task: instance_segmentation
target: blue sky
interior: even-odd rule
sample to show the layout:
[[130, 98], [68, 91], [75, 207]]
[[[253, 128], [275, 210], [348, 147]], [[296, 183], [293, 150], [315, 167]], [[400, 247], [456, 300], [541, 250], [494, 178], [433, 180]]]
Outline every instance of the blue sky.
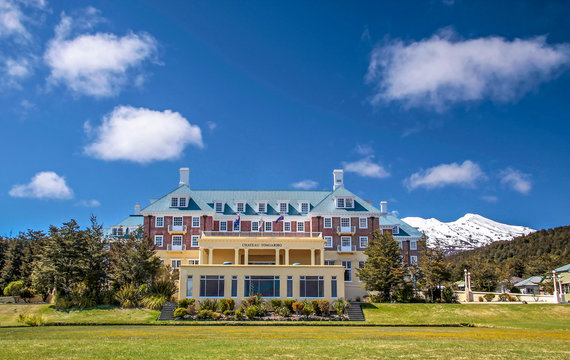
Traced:
[[190, 184], [195, 189], [331, 189], [334, 168], [345, 168], [345, 186], [365, 199], [389, 201], [389, 209], [405, 216], [433, 217], [450, 222], [471, 211], [501, 222], [540, 228], [567, 225], [570, 211], [570, 107], [570, 4], [562, 2], [484, 1], [327, 2], [147, 1], [82, 1], [0, 0], [0, 120], [2, 125], [0, 195], [0, 234], [9, 235], [28, 228], [43, 229], [73, 218], [86, 225], [92, 212], [107, 226], [129, 215], [137, 202], [144, 206], [178, 186], [178, 167], [191, 167]]

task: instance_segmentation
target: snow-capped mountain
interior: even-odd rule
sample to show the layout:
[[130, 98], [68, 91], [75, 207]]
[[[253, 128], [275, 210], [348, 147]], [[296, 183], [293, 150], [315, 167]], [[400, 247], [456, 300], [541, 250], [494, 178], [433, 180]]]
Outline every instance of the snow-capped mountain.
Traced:
[[425, 233], [428, 239], [428, 246], [432, 246], [437, 242], [448, 252], [455, 252], [472, 249], [483, 246], [495, 241], [506, 240], [511, 240], [516, 237], [529, 234], [537, 230], [526, 227], [510, 225], [499, 223], [476, 214], [468, 214], [452, 222], [442, 222], [434, 218], [426, 219], [419, 217], [407, 217], [402, 219], [403, 221]]

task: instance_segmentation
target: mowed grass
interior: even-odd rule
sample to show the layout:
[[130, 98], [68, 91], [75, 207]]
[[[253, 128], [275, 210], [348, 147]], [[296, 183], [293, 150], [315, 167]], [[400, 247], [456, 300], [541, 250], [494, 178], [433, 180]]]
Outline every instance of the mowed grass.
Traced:
[[465, 323], [477, 326], [504, 328], [549, 329], [561, 329], [570, 330], [570, 305], [540, 304], [429, 304], [365, 304], [363, 310], [367, 323], [389, 325], [440, 325]]
[[114, 307], [102, 306], [95, 308], [83, 310], [55, 310], [50, 305], [44, 304], [16, 304], [12, 305], [0, 305], [0, 326], [22, 326], [17, 320], [19, 313], [41, 314], [48, 323], [61, 323], [76, 324], [85, 323], [108, 324], [130, 323], [137, 324], [146, 324], [155, 322], [160, 312], [144, 309], [122, 309]]
[[570, 332], [562, 330], [546, 330], [465, 328], [329, 327], [308, 326], [302, 327], [273, 326], [263, 327], [144, 326], [67, 326], [63, 327], [17, 327], [0, 329], [0, 359], [32, 358], [41, 359], [183, 359], [341, 359], [365, 358], [370, 359], [392, 358], [417, 359], [545, 359], [570, 359]]

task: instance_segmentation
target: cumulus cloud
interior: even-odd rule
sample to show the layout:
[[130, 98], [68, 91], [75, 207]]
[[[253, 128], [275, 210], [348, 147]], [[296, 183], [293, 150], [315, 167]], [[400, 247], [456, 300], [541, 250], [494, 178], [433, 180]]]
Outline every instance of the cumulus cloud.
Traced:
[[[154, 57], [156, 53], [157, 42], [153, 37], [145, 33], [131, 33], [121, 37], [110, 33], [80, 34], [72, 38], [71, 34], [74, 24], [71, 18], [63, 14], [61, 22], [57, 27], [55, 37], [49, 42], [43, 59], [50, 69], [50, 75], [47, 81], [51, 84], [63, 84], [75, 93], [97, 97], [108, 97], [118, 94], [122, 88], [129, 80], [129, 76], [144, 62]], [[102, 21], [98, 16], [98, 11], [90, 7], [87, 12], [87, 22], [81, 26], [89, 28]], [[134, 75], [133, 83], [141, 77]]]
[[370, 62], [365, 80], [376, 88], [370, 100], [373, 105], [385, 101], [399, 101], [408, 106], [425, 106], [440, 109], [456, 103], [489, 99], [496, 101], [510, 101], [520, 97], [540, 84], [555, 77], [570, 64], [570, 44], [548, 44], [544, 36], [527, 39], [508, 40], [502, 37], [494, 36], [462, 40], [452, 30], [443, 30], [429, 38], [409, 43], [398, 40], [375, 47], [370, 56]]
[[465, 160], [462, 164], [455, 163], [447, 164], [441, 164], [431, 168], [413, 174], [408, 178], [403, 181], [409, 190], [413, 190], [420, 187], [428, 189], [439, 188], [451, 185], [470, 186], [474, 185], [479, 180], [485, 178], [485, 174], [477, 164], [469, 160]]
[[76, 206], [90, 208], [98, 207], [102, 204], [97, 200], [93, 199], [89, 200], [82, 200], [76, 203]]
[[51, 171], [46, 171], [44, 172], [40, 172], [35, 175], [28, 184], [24, 184], [14, 185], [9, 192], [9, 196], [20, 198], [54, 199], [69, 199], [73, 197], [73, 191], [66, 183], [65, 178]]
[[101, 125], [96, 128], [86, 127], [96, 137], [90, 144], [85, 147], [85, 153], [96, 158], [104, 160], [124, 160], [142, 163], [146, 163], [154, 161], [175, 159], [179, 157], [187, 145], [193, 145], [202, 149], [203, 145], [201, 129], [197, 126], [191, 124], [180, 114], [169, 110], [157, 111], [144, 108], [136, 108], [128, 106], [117, 106], [112, 112], [104, 117]]
[[30, 38], [30, 34], [25, 25], [25, 23], [30, 21], [30, 18], [23, 13], [22, 6], [41, 9], [45, 7], [45, 1], [27, 1], [5, 0], [0, 0], [0, 37], [12, 37], [19, 41], [28, 41]]
[[316, 181], [307, 179], [292, 184], [292, 187], [298, 189], [302, 189], [307, 190], [316, 188], [318, 184]]
[[509, 187], [514, 190], [523, 194], [528, 194], [532, 188], [531, 179], [530, 181], [531, 175], [523, 173], [520, 171], [509, 167], [499, 172], [499, 176], [501, 180], [501, 184]]
[[343, 167], [346, 172], [352, 172], [364, 177], [369, 177], [376, 178], [380, 179], [385, 178], [390, 176], [390, 174], [383, 166], [373, 162], [374, 155], [369, 155], [362, 159], [354, 162], [343, 162]]
[[0, 58], [0, 84], [2, 87], [13, 88], [19, 88], [21, 80], [25, 79], [31, 75], [33, 70], [32, 62], [31, 58], [22, 57], [18, 58]]

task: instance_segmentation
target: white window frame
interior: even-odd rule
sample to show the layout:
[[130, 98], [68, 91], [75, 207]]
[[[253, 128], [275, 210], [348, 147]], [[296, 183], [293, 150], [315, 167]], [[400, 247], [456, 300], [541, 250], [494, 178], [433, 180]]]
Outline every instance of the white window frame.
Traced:
[[333, 237], [331, 236], [324, 236], [325, 241], [324, 246], [326, 248], [332, 248], [333, 246]]
[[[323, 223], [323, 227], [326, 228], [332, 228], [332, 217], [325, 217]], [[327, 226], [327, 221], [330, 221], [329, 226]]]
[[[352, 198], [345, 198], [345, 208], [354, 208], [354, 199]], [[350, 207], [348, 203], [348, 202], [350, 202]]]
[[170, 207], [178, 207], [178, 197], [171, 197], [171, 202]]
[[[183, 218], [182, 216], [173, 216], [172, 223], [173, 228], [175, 226], [183, 226], [184, 223]], [[180, 224], [178, 225], [175, 224], [176, 220], [176, 219], [180, 219]]]
[[[214, 204], [214, 210], [216, 213], [220, 213], [224, 212], [224, 203], [220, 201], [215, 201]], [[218, 210], [218, 207], [220, 207], [220, 210]]]
[[360, 217], [359, 220], [359, 228], [362, 229], [367, 229], [368, 227], [368, 218], [364, 217]]
[[397, 226], [392, 229], [392, 234], [396, 235], [399, 234], [399, 226]]
[[[155, 246], [162, 247], [163, 247], [164, 236], [162, 235], [155, 235], [154, 238], [154, 242]], [[160, 240], [160, 243], [157, 242]]]
[[[178, 201], [179, 202], [178, 207], [179, 207], [183, 208], [188, 206], [187, 198], [185, 197], [180, 197]], [[184, 201], [184, 205], [183, 203]]]
[[199, 265], [199, 259], [188, 259], [188, 264], [191, 265]]
[[201, 222], [200, 216], [192, 216], [192, 227], [195, 228], [200, 228]]
[[289, 209], [289, 203], [285, 202], [280, 202], [279, 205], [279, 213], [288, 213]]
[[[304, 214], [307, 214], [310, 210], [310, 203], [308, 202], [300, 202], [300, 212]], [[306, 207], [306, 211], [302, 208]]]
[[180, 241], [180, 245], [175, 245], [178, 246], [183, 246], [183, 236], [181, 235], [173, 235], [171, 239], [171, 245], [172, 247], [176, 246], [174, 245], [174, 241], [175, 237], [177, 240], [179, 237]]
[[[155, 219], [155, 227], [164, 227], [164, 217], [162, 216], [157, 216]], [[159, 218], [161, 223], [159, 226]]]
[[417, 250], [417, 241], [415, 240], [410, 240], [410, 250]]
[[182, 260], [180, 259], [171, 259], [171, 266], [172, 270], [180, 269], [181, 263], [182, 265]]
[[412, 265], [416, 265], [418, 264], [417, 260], [417, 256], [410, 256], [410, 264]]
[[[227, 224], [228, 224], [226, 220], [220, 220], [219, 223], [219, 231], [222, 232], [227, 232]], [[222, 228], [222, 224], [224, 224], [223, 229]]]
[[[258, 213], [266, 213], [267, 211], [267, 202], [259, 202], [258, 205]], [[263, 207], [263, 210], [260, 208]]]
[[[352, 265], [352, 261], [350, 260], [343, 260], [341, 263], [345, 269], [345, 271], [349, 270], [350, 278], [349, 280], [343, 280], [346, 282], [352, 282], [353, 276]], [[343, 277], [344, 279], [344, 276]]]
[[[351, 225], [351, 218], [349, 217], [341, 217], [340, 220], [340, 225], [341, 229], [343, 227], [349, 227], [350, 229]], [[348, 221], [348, 225], [343, 225], [343, 221]]]
[[296, 231], [299, 232], [305, 232], [305, 222], [303, 221], [297, 221], [296, 226]]
[[[345, 246], [352, 247], [352, 237], [350, 236], [341, 236], [341, 247], [347, 247]], [[343, 245], [343, 241], [348, 239], [348, 245]]]
[[[361, 248], [365, 248], [368, 247], [368, 236], [360, 236], [359, 239], [359, 245]], [[364, 240], [364, 244], [363, 242]]]
[[241, 220], [239, 221], [238, 222], [237, 228], [235, 225], [235, 221], [232, 222], [232, 231], [236, 232], [240, 232], [241, 230]]
[[[259, 232], [259, 221], [251, 221], [251, 231], [254, 232]], [[254, 229], [254, 228], [254, 223], [256, 227], [256, 229]]]
[[267, 232], [273, 232], [273, 222], [271, 221], [265, 221], [264, 224], [264, 231]]
[[336, 207], [339, 208], [344, 208], [345, 206], [345, 199], [343, 198], [337, 198], [336, 201]]
[[191, 238], [191, 246], [194, 247], [199, 247], [199, 240], [197, 240], [201, 237], [198, 235], [192, 235]]
[[327, 266], [331, 266], [336, 264], [336, 261], [334, 260], [324, 260], [324, 265]]
[[285, 229], [282, 231], [287, 232], [291, 232], [292, 230], [291, 225], [291, 221], [284, 221], [283, 229]]
[[[236, 212], [239, 213], [244, 213], [246, 208], [246, 203], [242, 201], [238, 201], [240, 202], [236, 202]], [[242, 208], [240, 211], [240, 207]]]

